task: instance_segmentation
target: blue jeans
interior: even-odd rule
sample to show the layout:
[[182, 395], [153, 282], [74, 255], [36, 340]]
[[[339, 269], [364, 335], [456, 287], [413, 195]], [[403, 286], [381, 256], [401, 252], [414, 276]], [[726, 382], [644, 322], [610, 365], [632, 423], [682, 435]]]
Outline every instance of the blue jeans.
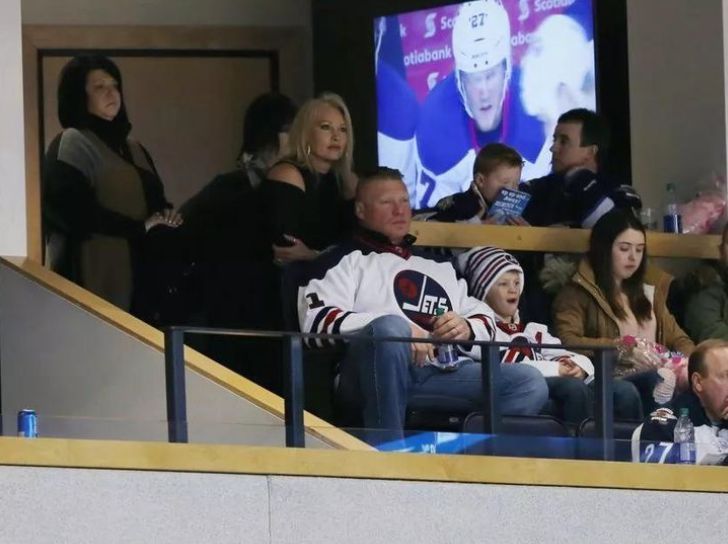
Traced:
[[[470, 359], [463, 359], [460, 368], [454, 372], [444, 372], [432, 366], [417, 367], [412, 363], [411, 348], [409, 343], [372, 341], [368, 338], [395, 337], [411, 337], [410, 323], [402, 317], [390, 315], [375, 319], [359, 332], [360, 339], [353, 339], [341, 367], [339, 393], [362, 408], [364, 424], [367, 429], [384, 429], [402, 432], [407, 408], [465, 413], [482, 409], [481, 365]], [[518, 415], [537, 414], [548, 399], [548, 389], [544, 378], [538, 370], [530, 366], [517, 364], [502, 364], [497, 395], [502, 413]]]
[[[567, 423], [577, 425], [586, 418], [593, 416], [593, 398], [595, 386], [593, 381], [588, 387], [582, 380], [562, 377], [550, 377], [546, 379], [549, 389], [550, 397], [556, 401], [557, 416], [562, 418]], [[640, 386], [648, 387], [650, 396], [654, 387], [654, 380], [651, 376], [635, 375], [620, 379], [614, 378], [613, 383], [613, 394], [614, 418], [620, 420], [640, 420], [644, 418]]]
[[575, 426], [578, 425], [585, 419], [592, 416], [592, 409], [593, 401], [591, 392], [588, 386], [583, 380], [571, 377], [555, 376], [545, 378], [549, 389], [549, 396], [554, 402], [556, 410], [556, 415], [561, 418], [565, 422]]
[[[627, 378], [613, 378], [613, 396], [614, 418], [620, 420], [639, 420], [643, 419], [643, 404], [638, 389], [631, 379]], [[589, 389], [593, 392], [596, 384], [592, 382]]]

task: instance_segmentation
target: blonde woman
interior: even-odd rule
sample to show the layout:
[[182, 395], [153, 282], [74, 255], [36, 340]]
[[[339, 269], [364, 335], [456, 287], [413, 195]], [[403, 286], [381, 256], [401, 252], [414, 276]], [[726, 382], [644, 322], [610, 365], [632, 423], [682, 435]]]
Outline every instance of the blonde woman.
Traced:
[[274, 259], [277, 264], [285, 264], [294, 261], [313, 259], [319, 251], [337, 241], [353, 224], [353, 201], [357, 180], [352, 171], [353, 137], [351, 118], [344, 101], [334, 93], [326, 93], [305, 103], [294, 119], [289, 134], [289, 154], [270, 169], [262, 188]]

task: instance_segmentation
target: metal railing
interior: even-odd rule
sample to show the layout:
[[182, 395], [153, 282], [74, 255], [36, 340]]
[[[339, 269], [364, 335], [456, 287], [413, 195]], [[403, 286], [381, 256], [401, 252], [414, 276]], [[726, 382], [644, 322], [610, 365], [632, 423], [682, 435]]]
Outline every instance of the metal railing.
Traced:
[[[311, 339], [346, 341], [363, 337], [348, 335], [316, 334], [274, 331], [243, 330], [185, 326], [175, 326], [164, 329], [165, 347], [165, 364], [168, 437], [170, 442], [188, 442], [188, 425], [187, 421], [184, 349], [184, 339], [186, 334], [241, 337], [248, 338], [279, 338], [284, 344], [284, 409], [285, 441], [286, 447], [305, 447], [303, 348], [302, 341]], [[429, 339], [396, 337], [376, 337], [368, 340], [388, 342], [452, 344], [481, 347], [483, 427], [483, 434], [498, 435], [501, 429], [501, 414], [496, 392], [500, 381], [501, 348], [514, 346], [531, 348], [554, 347], [554, 344], [537, 344]], [[613, 371], [616, 352], [614, 347], [594, 346], [578, 346], [571, 349], [593, 352], [595, 396], [595, 412], [596, 434], [602, 443], [601, 457], [605, 460], [614, 460]], [[570, 349], [568, 345], [558, 344], [559, 348]]]

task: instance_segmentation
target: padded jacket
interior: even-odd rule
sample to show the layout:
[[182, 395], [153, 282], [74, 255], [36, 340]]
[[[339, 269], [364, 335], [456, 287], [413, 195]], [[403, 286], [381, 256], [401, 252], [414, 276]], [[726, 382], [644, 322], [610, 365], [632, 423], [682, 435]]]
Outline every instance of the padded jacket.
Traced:
[[[559, 292], [553, 304], [554, 326], [556, 334], [566, 346], [592, 345], [603, 346], [614, 346], [616, 338], [621, 337], [617, 318], [611, 308], [603, 292], [596, 284], [593, 270], [586, 260], [582, 259], [570, 282]], [[694, 343], [680, 327], [666, 306], [666, 299], [672, 277], [655, 267], [648, 266], [645, 276], [645, 291], [652, 303], [657, 325], [656, 341], [671, 350], [681, 352], [687, 356], [694, 350]]]

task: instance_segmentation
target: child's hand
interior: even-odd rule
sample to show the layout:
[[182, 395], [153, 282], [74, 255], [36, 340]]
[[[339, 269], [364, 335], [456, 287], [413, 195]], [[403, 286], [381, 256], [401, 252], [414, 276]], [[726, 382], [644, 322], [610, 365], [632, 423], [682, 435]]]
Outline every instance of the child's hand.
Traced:
[[586, 376], [586, 372], [574, 362], [571, 358], [567, 357], [563, 357], [558, 360], [559, 364], [559, 376], [564, 377], [571, 377], [579, 379], [584, 379]]

